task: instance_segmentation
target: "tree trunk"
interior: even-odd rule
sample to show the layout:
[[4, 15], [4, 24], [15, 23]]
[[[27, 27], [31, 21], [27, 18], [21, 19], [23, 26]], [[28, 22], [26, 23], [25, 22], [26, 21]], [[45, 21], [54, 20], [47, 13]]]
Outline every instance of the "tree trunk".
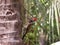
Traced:
[[[19, 9], [21, 5], [19, 5], [19, 0], [0, 0], [0, 45], [23, 45], [22, 42], [21, 36], [22, 26], [22, 21], [20, 17], [21, 17], [20, 10], [21, 9]], [[24, 0], [20, 0], [22, 1]], [[21, 4], [21, 3], [20, 2], [20, 4]]]

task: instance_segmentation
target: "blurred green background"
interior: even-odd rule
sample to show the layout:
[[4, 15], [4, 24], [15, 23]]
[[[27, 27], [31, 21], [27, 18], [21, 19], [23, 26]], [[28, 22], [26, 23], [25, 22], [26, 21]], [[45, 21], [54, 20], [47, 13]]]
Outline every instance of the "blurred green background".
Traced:
[[[59, 16], [60, 16], [60, 1], [59, 0], [24, 0], [24, 8], [25, 8], [26, 14], [25, 15], [26, 18], [25, 18], [24, 25], [25, 23], [28, 23], [28, 17], [31, 18], [35, 17], [37, 19], [37, 21], [35, 21], [33, 25], [29, 28], [29, 30], [32, 30], [27, 33], [24, 39], [24, 43], [26, 43], [26, 45], [44, 45], [45, 44], [45, 45], [50, 45], [51, 43], [57, 42], [57, 41], [60, 41], [60, 17]], [[23, 30], [24, 33], [24, 30]], [[24, 28], [24, 27], [23, 27]], [[43, 43], [44, 43], [44, 44]]]

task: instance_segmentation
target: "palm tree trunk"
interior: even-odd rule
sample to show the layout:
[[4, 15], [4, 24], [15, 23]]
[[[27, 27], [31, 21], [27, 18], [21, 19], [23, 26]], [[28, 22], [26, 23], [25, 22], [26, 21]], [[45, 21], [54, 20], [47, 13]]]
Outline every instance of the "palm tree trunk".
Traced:
[[[22, 21], [20, 17], [21, 17], [20, 10], [20, 8], [19, 10], [20, 6], [18, 2], [20, 1], [17, 2], [17, 0], [0, 0], [0, 45], [23, 45], [22, 42], [21, 35], [22, 25]], [[20, 0], [22, 1], [24, 0]]]

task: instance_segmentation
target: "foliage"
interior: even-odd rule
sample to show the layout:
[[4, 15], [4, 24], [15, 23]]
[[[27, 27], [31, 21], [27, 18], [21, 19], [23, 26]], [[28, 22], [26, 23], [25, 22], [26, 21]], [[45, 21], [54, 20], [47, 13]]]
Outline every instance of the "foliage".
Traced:
[[32, 31], [27, 34], [25, 38], [25, 42], [29, 42], [30, 40], [30, 45], [39, 45], [39, 41], [40, 33], [43, 32], [47, 37], [48, 35], [47, 40], [48, 41], [46, 45], [50, 45], [50, 44], [59, 40], [60, 40], [59, 35], [60, 37], [59, 24], [59, 8], [57, 2], [57, 0], [51, 0], [53, 1], [49, 0], [25, 0], [24, 3], [25, 6], [24, 7], [26, 10], [28, 16], [35, 17], [38, 19], [35, 23], [36, 24], [32, 25], [32, 29], [30, 29], [34, 31], [32, 33]]

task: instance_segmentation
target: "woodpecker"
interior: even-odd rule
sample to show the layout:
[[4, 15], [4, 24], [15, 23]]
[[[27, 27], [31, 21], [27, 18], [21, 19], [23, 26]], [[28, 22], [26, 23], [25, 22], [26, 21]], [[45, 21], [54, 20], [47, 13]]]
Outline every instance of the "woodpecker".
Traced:
[[23, 40], [24, 38], [29, 31], [30, 27], [34, 24], [35, 21], [37, 21], [37, 18], [33, 17], [35, 18], [31, 18], [33, 19], [29, 20], [29, 23], [26, 29], [26, 31], [22, 38]]

